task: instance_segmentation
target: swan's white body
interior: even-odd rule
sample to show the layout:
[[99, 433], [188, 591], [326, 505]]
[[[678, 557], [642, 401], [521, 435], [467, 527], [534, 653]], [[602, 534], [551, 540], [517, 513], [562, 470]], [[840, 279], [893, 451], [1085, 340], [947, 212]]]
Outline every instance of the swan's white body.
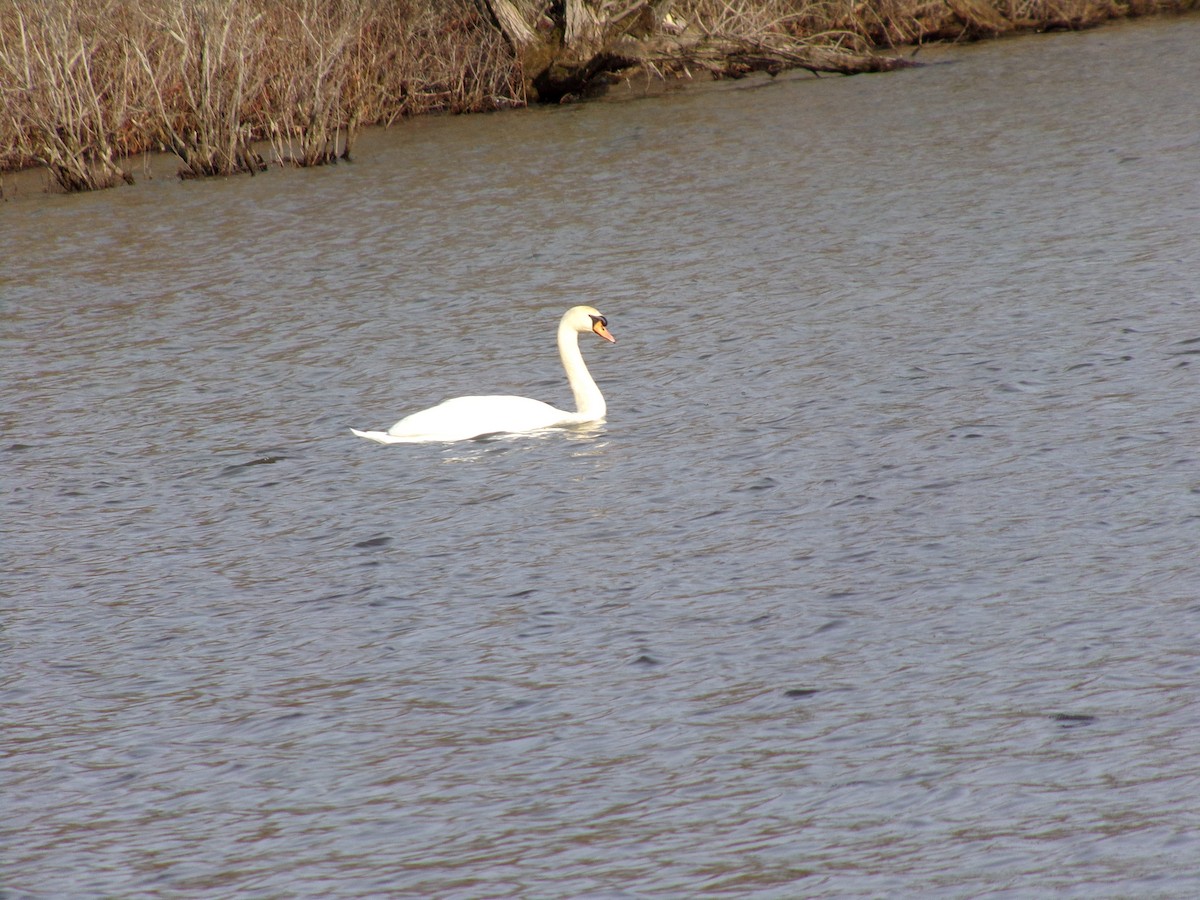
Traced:
[[560, 321], [557, 336], [558, 349], [577, 407], [576, 413], [561, 410], [537, 400], [516, 396], [495, 395], [458, 397], [405, 417], [386, 431], [350, 431], [361, 437], [382, 443], [454, 442], [495, 433], [523, 433], [559, 426], [603, 421], [606, 414], [605, 400], [587, 368], [578, 345], [579, 334], [592, 332], [610, 342], [616, 342], [607, 329], [607, 320], [595, 308], [577, 305], [566, 312]]

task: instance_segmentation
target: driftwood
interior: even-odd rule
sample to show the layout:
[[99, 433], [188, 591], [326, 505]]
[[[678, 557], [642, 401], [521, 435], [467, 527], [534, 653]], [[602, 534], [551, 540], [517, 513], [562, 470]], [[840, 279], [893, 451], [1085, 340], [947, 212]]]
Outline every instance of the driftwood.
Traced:
[[672, 0], [565, 0], [560, 4], [546, 4], [531, 0], [479, 0], [523, 67], [527, 95], [532, 102], [557, 103], [589, 93], [634, 67], [663, 74], [703, 70], [720, 77], [737, 77], [756, 71], [775, 73], [789, 69], [806, 69], [813, 72], [851, 74], [886, 71], [916, 64], [910, 60], [857, 51], [839, 46], [811, 42], [769, 22], [759, 29], [724, 29], [700, 22], [690, 23], [672, 15]]
[[536, 34], [511, 0], [487, 0], [487, 7], [497, 25], [506, 38], [516, 51], [520, 52], [536, 41]]

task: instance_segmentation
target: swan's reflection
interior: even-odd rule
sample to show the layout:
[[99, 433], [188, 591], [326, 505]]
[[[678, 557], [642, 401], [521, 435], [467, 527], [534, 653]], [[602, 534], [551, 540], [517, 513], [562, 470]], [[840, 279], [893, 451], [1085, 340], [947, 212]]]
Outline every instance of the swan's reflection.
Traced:
[[605, 424], [600, 422], [588, 422], [569, 426], [548, 428], [536, 431], [516, 434], [503, 432], [484, 435], [466, 442], [459, 442], [445, 448], [443, 463], [476, 462], [494, 454], [533, 449], [544, 445], [547, 440], [566, 440], [573, 445], [569, 455], [573, 457], [596, 456], [608, 448], [610, 441], [601, 439], [608, 433]]

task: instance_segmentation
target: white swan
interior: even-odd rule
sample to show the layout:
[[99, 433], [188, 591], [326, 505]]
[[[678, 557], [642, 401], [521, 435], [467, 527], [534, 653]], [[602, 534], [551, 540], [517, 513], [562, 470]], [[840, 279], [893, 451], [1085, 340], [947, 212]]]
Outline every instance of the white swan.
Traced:
[[566, 312], [560, 321], [557, 334], [558, 349], [577, 407], [576, 413], [561, 410], [537, 400], [515, 396], [495, 395], [458, 397], [403, 418], [385, 432], [351, 430], [355, 435], [382, 443], [453, 442], [495, 433], [517, 433], [534, 431], [557, 426], [603, 421], [606, 414], [606, 402], [586, 366], [578, 345], [578, 336], [589, 331], [610, 342], [616, 343], [607, 327], [607, 318], [590, 306], [576, 306]]

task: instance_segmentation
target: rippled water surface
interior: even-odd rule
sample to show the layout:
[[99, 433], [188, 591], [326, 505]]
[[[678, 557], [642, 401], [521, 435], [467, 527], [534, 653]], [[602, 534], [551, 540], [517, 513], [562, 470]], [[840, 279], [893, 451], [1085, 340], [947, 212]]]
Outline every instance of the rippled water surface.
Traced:
[[[88, 197], [21, 197], [0, 205], [6, 591], [2, 641], [4, 897], [475, 897], [1196, 896], [1200, 891], [1200, 383], [1200, 20], [1193, 16], [936, 52], [925, 68], [877, 77], [750, 81], [633, 102], [419, 122], [364, 138], [354, 165], [186, 185], [166, 178]], [[351, 436], [458, 393], [517, 393], [569, 404], [552, 334], [562, 309], [583, 301], [602, 308], [619, 343], [584, 342], [585, 355], [610, 404], [601, 428], [445, 445], [379, 447]]]

